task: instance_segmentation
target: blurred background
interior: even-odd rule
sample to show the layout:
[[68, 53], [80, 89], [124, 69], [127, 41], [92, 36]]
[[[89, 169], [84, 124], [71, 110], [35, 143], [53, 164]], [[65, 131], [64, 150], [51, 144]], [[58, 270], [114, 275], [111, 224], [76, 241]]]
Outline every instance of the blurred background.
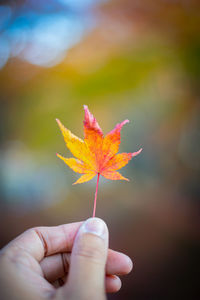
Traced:
[[196, 0], [112, 0], [50, 0], [46, 1], [22, 0], [1, 0], [0, 5], [0, 221], [0, 248], [28, 228], [35, 226], [48, 226], [78, 221], [90, 217], [92, 213], [96, 179], [82, 185], [71, 186], [78, 176], [56, 157], [57, 152], [67, 157], [71, 157], [54, 118], [58, 118], [75, 134], [83, 138], [83, 104], [87, 104], [106, 134], [117, 123], [127, 118], [132, 121], [123, 128], [120, 151], [129, 152], [137, 151], [142, 146], [143, 152], [131, 161], [127, 167], [121, 170], [123, 175], [130, 178], [130, 182], [119, 182], [104, 180], [101, 176], [97, 206], [97, 215], [107, 222], [110, 232], [110, 247], [128, 254], [134, 260], [134, 270], [123, 282], [122, 290], [117, 295], [109, 295], [109, 299], [161, 300], [166, 299], [197, 299], [200, 242], [199, 235], [199, 186], [198, 177], [200, 168], [199, 153], [199, 132], [200, 126], [199, 111], [200, 43], [200, 2]]

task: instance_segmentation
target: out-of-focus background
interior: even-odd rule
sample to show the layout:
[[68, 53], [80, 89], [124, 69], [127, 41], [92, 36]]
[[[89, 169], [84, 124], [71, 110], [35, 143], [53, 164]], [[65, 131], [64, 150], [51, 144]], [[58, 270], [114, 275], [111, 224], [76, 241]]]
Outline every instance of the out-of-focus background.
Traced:
[[120, 151], [131, 152], [143, 147], [143, 152], [129, 163], [122, 171], [123, 175], [130, 178], [130, 182], [117, 182], [100, 179], [100, 183], [96, 214], [107, 222], [110, 232], [110, 247], [128, 254], [134, 260], [134, 270], [123, 282], [122, 290], [116, 295], [110, 295], [109, 299], [161, 300], [166, 299], [197, 299], [195, 295], [199, 282], [198, 274], [199, 268], [199, 185], [198, 178], [200, 166], [199, 155], [199, 105], [200, 49], [200, 2], [196, 0], [118, 0], [114, 1], [98, 0], [50, 0], [46, 1], [24, 0], [1, 0], [0, 5], [0, 205], [0, 247], [28, 228], [41, 225], [48, 226], [83, 220], [91, 216], [92, 212], [96, 178], [90, 182], [76, 186], [71, 185], [79, 177], [55, 156], [56, 152], [68, 157], [72, 156], [65, 146], [62, 136], [55, 121], [57, 117], [76, 135], [83, 137], [83, 104], [87, 104], [105, 133], [109, 131], [119, 122], [127, 118], [132, 121], [122, 129], [122, 141]]

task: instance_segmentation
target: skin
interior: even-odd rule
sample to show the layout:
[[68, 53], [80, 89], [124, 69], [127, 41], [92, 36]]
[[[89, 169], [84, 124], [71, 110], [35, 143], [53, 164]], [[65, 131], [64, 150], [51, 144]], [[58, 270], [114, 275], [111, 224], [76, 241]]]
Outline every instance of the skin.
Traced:
[[[128, 274], [132, 268], [132, 260], [126, 255], [108, 248], [108, 230], [106, 225], [100, 218], [91, 218], [84, 222], [73, 223], [52, 227], [40, 227], [29, 229], [12, 241], [0, 251], [0, 287], [2, 300], [23, 299], [35, 300], [50, 299], [61, 300], [68, 299], [73, 300], [77, 299], [84, 300], [94, 299], [101, 300], [106, 299], [106, 292], [110, 293], [114, 293], [120, 290], [121, 286], [121, 281], [118, 276]], [[101, 226], [101, 235], [97, 234], [93, 229], [88, 230], [86, 223], [95, 228], [96, 224]]]

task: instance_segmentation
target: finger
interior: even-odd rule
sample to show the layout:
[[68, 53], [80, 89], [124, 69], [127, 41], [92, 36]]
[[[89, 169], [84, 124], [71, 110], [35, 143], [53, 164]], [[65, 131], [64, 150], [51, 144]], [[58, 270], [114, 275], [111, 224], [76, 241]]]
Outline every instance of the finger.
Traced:
[[6, 252], [13, 249], [19, 249], [19, 251], [25, 250], [27, 252], [32, 256], [38, 261], [40, 261], [46, 256], [61, 252], [71, 252], [72, 246], [77, 232], [82, 223], [83, 222], [77, 222], [79, 223], [74, 223], [62, 225], [54, 227], [39, 227], [31, 229], [26, 231], [11, 242], [5, 247]]
[[[56, 281], [57, 279], [62, 277], [67, 273], [68, 273], [70, 263], [71, 253], [59, 253], [61, 254], [56, 254], [46, 257], [41, 261], [40, 265], [42, 269], [45, 278], [50, 282]], [[108, 254], [106, 266], [106, 274], [109, 275], [123, 275], [127, 274], [131, 271], [132, 267], [132, 262], [130, 258], [126, 255], [122, 253], [109, 249]]]
[[114, 275], [125, 275], [131, 272], [133, 265], [132, 261], [129, 256], [128, 256], [123, 253], [115, 251], [111, 249], [109, 249], [108, 252], [108, 254], [106, 266], [106, 274]]
[[108, 275], [110, 276], [106, 276], [105, 284], [106, 288], [106, 292], [109, 293], [114, 293], [118, 292], [121, 288], [122, 284], [120, 278], [118, 276], [114, 275]]
[[105, 272], [105, 268], [107, 256], [108, 248], [108, 230], [106, 225], [101, 219], [97, 218], [91, 218], [86, 221], [83, 224], [80, 228], [76, 236], [73, 247], [71, 257], [71, 263], [67, 283], [68, 284], [63, 286], [62, 292], [66, 298], [66, 296], [73, 295], [73, 299], [95, 299], [96, 295], [98, 295], [98, 299], [105, 299], [104, 284]]
[[[105, 285], [106, 293], [115, 293], [119, 291], [121, 287], [122, 284], [120, 278], [118, 276], [114, 275], [107, 275], [105, 279]], [[67, 280], [67, 276], [63, 276], [54, 281], [52, 284], [55, 288], [58, 288], [64, 285]]]
[[70, 259], [71, 253], [59, 253], [61, 254], [56, 254], [45, 258], [41, 261], [40, 265], [42, 269], [44, 276], [49, 282], [53, 282], [60, 278], [61, 278], [67, 274], [69, 269]]

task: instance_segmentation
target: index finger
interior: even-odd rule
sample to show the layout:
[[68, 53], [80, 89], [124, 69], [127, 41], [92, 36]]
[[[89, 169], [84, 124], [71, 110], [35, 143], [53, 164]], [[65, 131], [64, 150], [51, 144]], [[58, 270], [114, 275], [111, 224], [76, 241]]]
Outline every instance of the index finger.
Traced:
[[82, 223], [83, 222], [78, 222], [72, 223], [53, 227], [38, 227], [30, 229], [26, 231], [22, 234], [9, 243], [4, 249], [10, 250], [14, 247], [19, 249], [21, 251], [26, 251], [38, 261], [40, 262], [44, 257], [50, 255], [61, 252], [71, 252], [72, 246], [77, 232]]

